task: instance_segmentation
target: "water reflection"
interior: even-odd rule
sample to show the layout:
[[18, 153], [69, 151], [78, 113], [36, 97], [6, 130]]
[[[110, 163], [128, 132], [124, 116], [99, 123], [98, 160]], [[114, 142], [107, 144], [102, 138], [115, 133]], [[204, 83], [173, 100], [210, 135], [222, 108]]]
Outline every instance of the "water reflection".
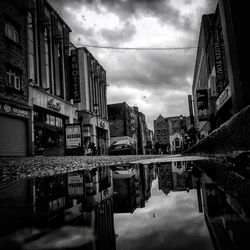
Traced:
[[[231, 171], [220, 168], [207, 161], [177, 161], [143, 164], [127, 164], [116, 166], [97, 168], [52, 176], [22, 180], [0, 184], [0, 217], [1, 221], [0, 234], [0, 249], [88, 249], [92, 250], [153, 249], [207, 249], [244, 249], [249, 231], [249, 203], [246, 198], [249, 194], [249, 182], [238, 174], [232, 175]], [[228, 185], [228, 179], [224, 176], [230, 176], [232, 185]], [[232, 189], [237, 183], [241, 183], [237, 189]]]

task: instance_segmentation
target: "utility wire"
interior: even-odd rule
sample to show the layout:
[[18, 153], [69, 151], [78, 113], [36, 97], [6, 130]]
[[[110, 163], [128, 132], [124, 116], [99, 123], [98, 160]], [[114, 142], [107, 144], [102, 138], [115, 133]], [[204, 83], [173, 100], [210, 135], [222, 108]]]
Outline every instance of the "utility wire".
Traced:
[[85, 44], [87, 45], [83, 45], [80, 47], [87, 47], [96, 48], [105, 49], [122, 50], [145, 50], [143, 51], [150, 50], [185, 50], [196, 49], [197, 47], [198, 46], [181, 47], [149, 47], [123, 47], [107, 46], [93, 45], [89, 45]]

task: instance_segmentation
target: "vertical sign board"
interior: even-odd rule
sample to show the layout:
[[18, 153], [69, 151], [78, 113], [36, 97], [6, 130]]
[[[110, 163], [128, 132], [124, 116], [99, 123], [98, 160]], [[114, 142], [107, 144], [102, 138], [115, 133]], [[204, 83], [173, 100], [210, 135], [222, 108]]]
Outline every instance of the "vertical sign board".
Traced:
[[207, 89], [200, 89], [196, 91], [197, 102], [198, 116], [199, 121], [207, 121], [208, 117], [208, 94]]
[[79, 67], [78, 56], [78, 50], [76, 49], [71, 51], [71, 62], [70, 66], [71, 70], [70, 75], [71, 95], [71, 97], [75, 103], [77, 103], [81, 102], [80, 87]]
[[223, 38], [222, 31], [218, 29], [217, 32], [217, 38], [216, 36], [214, 43], [213, 41], [214, 55], [215, 65], [216, 81], [216, 85], [217, 93], [220, 95], [225, 87], [226, 82], [225, 75], [224, 53], [224, 42]]
[[73, 172], [68, 174], [68, 194], [70, 198], [76, 198], [83, 197], [84, 195], [84, 172]]
[[82, 146], [82, 142], [81, 125], [79, 124], [68, 124], [66, 125], [65, 126], [66, 145], [66, 149], [80, 148]]

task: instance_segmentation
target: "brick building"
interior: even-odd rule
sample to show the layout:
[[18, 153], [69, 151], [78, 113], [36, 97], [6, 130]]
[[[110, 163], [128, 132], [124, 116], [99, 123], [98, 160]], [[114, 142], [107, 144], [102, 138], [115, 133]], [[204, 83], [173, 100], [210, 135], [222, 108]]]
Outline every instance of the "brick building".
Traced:
[[4, 0], [0, 2], [0, 142], [0, 156], [24, 156], [32, 153], [31, 145], [32, 137], [32, 115], [31, 108], [28, 104], [28, 83], [27, 60], [27, 48], [26, 44], [27, 40], [27, 31], [26, 27], [27, 19], [26, 13], [27, 7], [27, 1], [17, 0]]
[[146, 137], [147, 131], [146, 119], [143, 113], [139, 111], [138, 107], [131, 107], [125, 102], [121, 103], [111, 104], [108, 105], [108, 115], [110, 123], [110, 137], [111, 143], [119, 138], [126, 138], [134, 142], [135, 142], [136, 146], [137, 154], [145, 154], [146, 152], [147, 141]]
[[161, 115], [160, 114], [156, 120], [154, 120], [154, 129], [156, 142], [155, 147], [155, 149], [159, 151], [156, 153], [177, 153], [182, 151], [184, 145], [185, 135], [187, 132], [187, 130], [190, 126], [190, 121], [189, 117], [184, 116], [180, 115], [181, 116], [167, 117], [165, 118]]

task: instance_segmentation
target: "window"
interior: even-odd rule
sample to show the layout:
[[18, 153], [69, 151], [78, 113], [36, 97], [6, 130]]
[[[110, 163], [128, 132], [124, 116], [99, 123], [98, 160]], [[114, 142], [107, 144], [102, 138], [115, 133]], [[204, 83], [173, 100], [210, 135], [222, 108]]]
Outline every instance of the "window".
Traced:
[[19, 43], [19, 32], [15, 26], [9, 22], [5, 22], [5, 34], [8, 38], [17, 43]]
[[46, 120], [45, 123], [50, 125], [59, 127], [63, 127], [63, 125], [62, 118], [57, 117], [52, 115], [47, 114], [46, 116]]
[[18, 90], [21, 90], [21, 74], [16, 70], [9, 68], [6, 73], [7, 75], [7, 85], [14, 88]]
[[35, 44], [34, 39], [33, 22], [33, 18], [31, 13], [29, 11], [28, 13], [28, 48], [28, 62], [29, 68], [28, 73], [28, 77], [34, 84], [35, 72]]
[[51, 88], [50, 87], [50, 48], [49, 46], [50, 42], [49, 31], [46, 27], [44, 32], [45, 50], [45, 61], [46, 77], [46, 86], [43, 87], [47, 89]]

